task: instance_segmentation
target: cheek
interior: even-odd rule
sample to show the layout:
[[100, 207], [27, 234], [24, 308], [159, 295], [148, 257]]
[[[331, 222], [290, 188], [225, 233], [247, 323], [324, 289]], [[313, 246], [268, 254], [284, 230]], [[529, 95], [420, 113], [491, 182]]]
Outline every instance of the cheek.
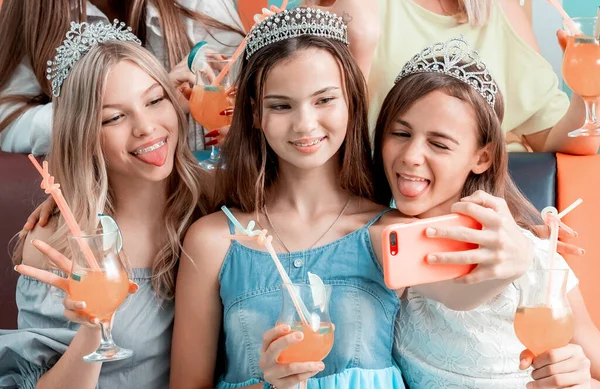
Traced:
[[323, 122], [326, 123], [326, 127], [340, 134], [340, 136], [345, 136], [348, 127], [348, 123], [349, 117], [348, 107], [344, 104], [336, 107], [335, 109], [328, 112], [323, 112]]
[[178, 134], [179, 123], [177, 113], [175, 109], [172, 104], [166, 104], [165, 110], [161, 112], [159, 118], [163, 123], [163, 125], [171, 134], [176, 135]]
[[401, 150], [395, 142], [387, 136], [384, 136], [382, 142], [381, 151], [381, 155], [383, 163], [384, 168], [387, 170], [392, 167], [395, 161], [400, 155]]
[[107, 163], [116, 162], [120, 158], [123, 153], [126, 153], [126, 146], [127, 138], [123, 136], [123, 132], [116, 128], [108, 128], [102, 130], [101, 137], [101, 145], [102, 151]]

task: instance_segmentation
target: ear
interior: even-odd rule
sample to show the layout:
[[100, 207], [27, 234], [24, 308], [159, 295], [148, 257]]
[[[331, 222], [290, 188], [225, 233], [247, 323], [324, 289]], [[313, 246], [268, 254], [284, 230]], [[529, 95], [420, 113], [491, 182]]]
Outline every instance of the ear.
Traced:
[[482, 148], [477, 151], [474, 157], [475, 163], [472, 169], [471, 169], [473, 173], [477, 174], [481, 174], [488, 170], [492, 163], [492, 157], [490, 149], [491, 149], [491, 143]]

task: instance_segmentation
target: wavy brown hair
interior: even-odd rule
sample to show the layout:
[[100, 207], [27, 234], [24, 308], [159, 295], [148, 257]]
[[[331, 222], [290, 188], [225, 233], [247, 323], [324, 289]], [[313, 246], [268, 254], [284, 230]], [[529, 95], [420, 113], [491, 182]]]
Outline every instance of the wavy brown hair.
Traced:
[[407, 111], [418, 100], [435, 91], [441, 91], [470, 105], [476, 114], [478, 148], [489, 146], [492, 163], [486, 171], [480, 174], [470, 173], [465, 181], [461, 195], [462, 198], [472, 194], [479, 189], [505, 200], [515, 220], [520, 226], [533, 232], [532, 226], [542, 223], [539, 213], [520, 191], [508, 174], [508, 158], [503, 131], [501, 127], [504, 111], [503, 95], [498, 91], [493, 109], [473, 87], [453, 77], [439, 73], [416, 73], [401, 79], [390, 91], [385, 99], [376, 124], [374, 146], [375, 184], [376, 202], [388, 206], [392, 199], [392, 191], [385, 175], [382, 151], [382, 144], [397, 117]]
[[[42, 92], [38, 95], [9, 95], [0, 97], [0, 104], [18, 103], [20, 107], [0, 122], [0, 132], [25, 112], [32, 107], [49, 103], [51, 99], [51, 84], [46, 78], [47, 61], [53, 59], [69, 28], [71, 20], [86, 21], [86, 0], [79, 1], [80, 7], [73, 13], [71, 9], [71, 0], [4, 0], [0, 14], [0, 77], [0, 92], [5, 88], [20, 63], [24, 61], [29, 61]], [[186, 57], [192, 47], [192, 43], [186, 33], [183, 18], [191, 19], [205, 26], [210, 33], [221, 30], [243, 33], [236, 28], [227, 25], [197, 11], [186, 9], [173, 0], [111, 0], [110, 5], [118, 14], [119, 19], [131, 26], [134, 33], [144, 41], [146, 34], [145, 17], [146, 7], [150, 2], [157, 8], [164, 37], [164, 43], [169, 69]]]
[[343, 73], [344, 91], [348, 106], [348, 119], [346, 136], [338, 153], [341, 169], [339, 173], [341, 186], [350, 194], [374, 200], [371, 149], [369, 140], [367, 114], [368, 108], [366, 99], [367, 95], [366, 83], [362, 74], [346, 45], [337, 41], [321, 37], [306, 35], [269, 44], [252, 55], [249, 60], [243, 60], [237, 83], [238, 88], [233, 119], [226, 141], [222, 149], [224, 160], [227, 164], [226, 169], [219, 169], [216, 178], [216, 192], [220, 204], [236, 207], [248, 213], [263, 209], [269, 189], [278, 177], [278, 157], [266, 141], [263, 131], [254, 127], [254, 123], [262, 123], [262, 102], [265, 83], [270, 70], [282, 61], [289, 60], [306, 49], [317, 49], [329, 53], [337, 60]]
[[[101, 143], [102, 119], [102, 103], [108, 73], [120, 62], [125, 60], [133, 62], [145, 71], [164, 88], [167, 99], [173, 103], [178, 117], [178, 139], [175, 152], [173, 170], [168, 179], [166, 207], [164, 213], [165, 239], [153, 262], [152, 269], [152, 283], [157, 295], [166, 298], [172, 297], [174, 292], [176, 267], [181, 251], [181, 242], [190, 224], [209, 211], [211, 199], [207, 196], [210, 178], [198, 165], [187, 144], [187, 119], [177, 101], [175, 91], [164, 68], [150, 52], [134, 43], [111, 41], [95, 46], [81, 59], [76, 63], [62, 86], [61, 95], [55, 99], [52, 145], [49, 156], [50, 172], [61, 186], [63, 194], [82, 230], [88, 230], [97, 228], [99, 213], [114, 215], [114, 194], [111, 189]], [[56, 217], [56, 231], [48, 243], [63, 253], [68, 253], [67, 235], [68, 229], [62, 217]], [[21, 263], [22, 245], [18, 245], [13, 258], [15, 264]]]

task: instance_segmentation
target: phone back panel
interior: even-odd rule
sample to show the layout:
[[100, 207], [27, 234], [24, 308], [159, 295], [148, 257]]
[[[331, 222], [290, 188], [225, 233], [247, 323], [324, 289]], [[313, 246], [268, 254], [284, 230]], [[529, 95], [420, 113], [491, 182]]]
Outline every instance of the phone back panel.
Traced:
[[[444, 216], [424, 219], [409, 223], [395, 224], [386, 227], [382, 232], [384, 277], [386, 285], [392, 289], [398, 289], [404, 287], [448, 280], [462, 276], [474, 269], [475, 265], [431, 264], [426, 262], [427, 255], [436, 252], [447, 252], [464, 251], [478, 248], [478, 245], [444, 238], [430, 238], [426, 236], [425, 231], [428, 227], [437, 227], [462, 226], [475, 229], [482, 229], [481, 224], [472, 218], [464, 215], [456, 214], [452, 214]], [[394, 231], [396, 235], [396, 247], [390, 247], [390, 236]]]

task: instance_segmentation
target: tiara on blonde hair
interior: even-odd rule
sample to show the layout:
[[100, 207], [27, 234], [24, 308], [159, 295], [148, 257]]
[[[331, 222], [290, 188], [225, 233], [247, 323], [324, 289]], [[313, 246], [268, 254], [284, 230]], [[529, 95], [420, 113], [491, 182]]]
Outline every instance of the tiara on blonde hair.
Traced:
[[248, 59], [260, 49], [270, 44], [280, 41], [306, 35], [318, 36], [336, 40], [348, 45], [347, 31], [347, 27], [343, 20], [335, 14], [317, 9], [300, 7], [272, 14], [254, 26], [247, 36], [246, 51], [246, 59]]
[[125, 27], [125, 23], [115, 19], [112, 25], [110, 24], [101, 22], [90, 24], [86, 22], [79, 23], [71, 22], [70, 30], [67, 32], [66, 37], [61, 46], [56, 49], [57, 53], [53, 61], [47, 61], [47, 79], [52, 81], [52, 92], [53, 96], [58, 97], [63, 83], [68, 76], [75, 63], [81, 58], [93, 47], [99, 44], [109, 41], [117, 41], [132, 42], [141, 45], [141, 41], [132, 31], [131, 27]]
[[475, 89], [486, 101], [490, 105], [494, 107], [499, 88], [490, 73], [486, 65], [479, 57], [479, 53], [471, 48], [462, 34], [459, 37], [451, 39], [443, 43], [436, 43], [424, 49], [419, 53], [414, 56], [406, 63], [394, 82], [395, 83], [412, 74], [419, 73], [433, 72], [440, 73], [447, 75], [462, 81]]

